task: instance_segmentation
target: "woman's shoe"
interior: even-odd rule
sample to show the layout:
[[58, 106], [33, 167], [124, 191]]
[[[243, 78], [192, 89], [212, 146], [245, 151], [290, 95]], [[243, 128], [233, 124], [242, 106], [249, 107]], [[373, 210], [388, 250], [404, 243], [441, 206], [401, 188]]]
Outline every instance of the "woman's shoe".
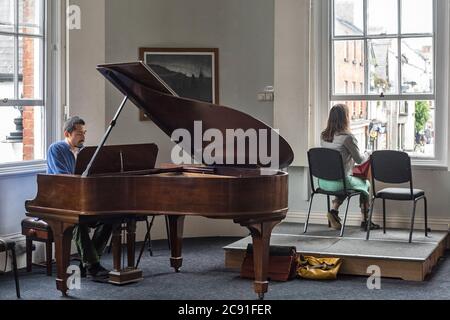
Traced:
[[[372, 221], [370, 224], [370, 230], [377, 230], [381, 229], [381, 226], [378, 225], [373, 223]], [[367, 229], [367, 221], [362, 221], [361, 224], [361, 229], [362, 231], [366, 231]]]
[[332, 210], [326, 214], [330, 223], [331, 228], [336, 230], [340, 230], [342, 227], [341, 220], [339, 216], [338, 215], [338, 211], [336, 210]]

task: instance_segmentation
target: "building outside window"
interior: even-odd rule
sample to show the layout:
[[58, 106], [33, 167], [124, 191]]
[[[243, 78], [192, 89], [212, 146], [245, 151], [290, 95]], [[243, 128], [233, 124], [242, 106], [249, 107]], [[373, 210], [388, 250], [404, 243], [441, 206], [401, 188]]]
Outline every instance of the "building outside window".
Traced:
[[0, 0], [0, 165], [28, 161], [41, 160], [45, 159], [45, 105], [44, 101], [45, 65], [45, 23], [45, 0]]
[[[349, 106], [353, 132], [358, 139], [362, 150], [377, 150], [388, 149], [404, 151], [415, 157], [424, 158], [435, 158], [435, 113], [436, 109], [435, 70], [435, 4], [433, 0], [333, 0], [332, 5], [330, 41], [331, 47], [331, 105], [338, 103], [345, 103]], [[351, 43], [354, 47], [355, 59], [358, 63], [343, 63], [346, 53], [346, 49]], [[352, 93], [345, 89], [346, 83], [354, 83]]]

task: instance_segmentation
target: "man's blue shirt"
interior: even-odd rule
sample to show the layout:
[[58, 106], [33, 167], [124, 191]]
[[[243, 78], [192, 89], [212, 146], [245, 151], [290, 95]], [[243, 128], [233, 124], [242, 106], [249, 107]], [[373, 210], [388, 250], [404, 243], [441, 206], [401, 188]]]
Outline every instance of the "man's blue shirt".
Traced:
[[73, 154], [69, 145], [66, 141], [61, 141], [55, 143], [51, 145], [48, 151], [47, 163], [48, 167], [47, 172], [49, 174], [75, 174], [75, 164], [76, 162], [74, 154]]

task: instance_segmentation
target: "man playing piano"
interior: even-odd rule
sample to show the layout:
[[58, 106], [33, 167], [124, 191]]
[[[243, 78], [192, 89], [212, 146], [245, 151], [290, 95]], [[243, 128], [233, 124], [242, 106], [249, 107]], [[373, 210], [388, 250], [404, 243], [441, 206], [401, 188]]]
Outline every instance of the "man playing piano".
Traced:
[[[100, 259], [103, 252], [111, 235], [112, 229], [112, 225], [108, 224], [97, 224], [91, 240], [89, 233], [91, 228], [87, 225], [79, 225], [74, 228], [73, 235], [73, 240], [75, 241], [78, 252], [81, 258], [80, 268], [82, 276], [86, 275], [86, 270], [89, 275], [96, 279], [107, 278], [109, 271], [104, 268], [100, 263]], [[75, 173], [76, 158], [84, 143], [86, 134], [85, 123], [81, 118], [75, 116], [66, 121], [64, 125], [64, 133], [65, 139], [50, 146], [47, 159], [48, 169], [47, 173], [57, 175], [66, 174], [70, 175]]]

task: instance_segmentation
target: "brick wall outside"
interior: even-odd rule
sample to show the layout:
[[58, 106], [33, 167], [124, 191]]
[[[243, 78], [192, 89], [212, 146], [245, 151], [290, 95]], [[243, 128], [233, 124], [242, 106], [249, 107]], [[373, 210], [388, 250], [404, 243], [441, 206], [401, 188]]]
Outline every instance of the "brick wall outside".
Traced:
[[[33, 38], [27, 38], [23, 37], [23, 47], [22, 63], [23, 69], [23, 98], [27, 98], [31, 99], [34, 98], [34, 47]], [[23, 160], [25, 161], [34, 160], [34, 107], [23, 107]], [[34, 14], [34, 0], [23, 0], [23, 16], [25, 21], [31, 21]]]

